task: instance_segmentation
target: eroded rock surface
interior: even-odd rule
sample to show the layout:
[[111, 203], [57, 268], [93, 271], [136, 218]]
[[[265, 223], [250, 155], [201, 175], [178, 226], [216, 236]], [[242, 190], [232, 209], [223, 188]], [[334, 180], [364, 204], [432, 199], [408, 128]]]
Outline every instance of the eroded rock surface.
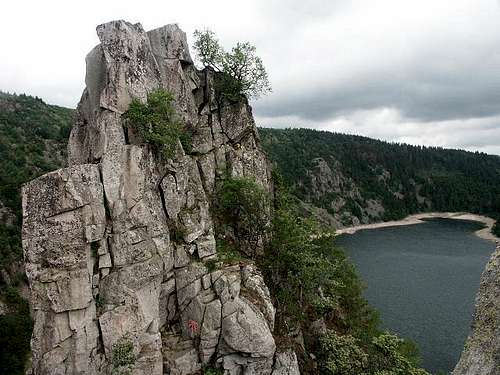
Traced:
[[[235, 104], [217, 102], [214, 93], [212, 71], [197, 71], [190, 56], [185, 35], [175, 24], [145, 32], [140, 24], [115, 21], [97, 27], [100, 43], [87, 56], [86, 88], [80, 101], [68, 148], [70, 167], [47, 174], [25, 185], [23, 192], [23, 244], [35, 321], [32, 343], [34, 374], [108, 374], [125, 368], [117, 368], [117, 348], [124, 343], [130, 344], [133, 364], [125, 364], [133, 374], [196, 374], [205, 365], [223, 368], [226, 374], [296, 374], [298, 370], [285, 370], [296, 362], [293, 353], [281, 354], [275, 362], [274, 311], [268, 290], [259, 271], [250, 262], [212, 268], [217, 255], [213, 209], [218, 181], [225, 176], [251, 176], [270, 193], [270, 171], [266, 157], [261, 150], [250, 107], [245, 101]], [[144, 101], [148, 93], [157, 88], [169, 89], [174, 95], [176, 109], [193, 138], [193, 149], [188, 155], [179, 141], [174, 159], [163, 160], [126, 129], [121, 116], [134, 98]]]
[[476, 304], [472, 327], [472, 331], [466, 342], [465, 347], [459, 362], [453, 372], [453, 375], [496, 375], [500, 374], [500, 244], [499, 244], [489, 261], [482, 275], [480, 286], [476, 299]]

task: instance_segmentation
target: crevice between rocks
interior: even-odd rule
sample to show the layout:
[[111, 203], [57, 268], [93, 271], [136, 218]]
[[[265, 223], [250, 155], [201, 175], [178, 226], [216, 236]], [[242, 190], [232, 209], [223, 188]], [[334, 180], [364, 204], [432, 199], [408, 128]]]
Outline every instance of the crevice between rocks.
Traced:
[[164, 174], [166, 175], [163, 175], [158, 184], [157, 187], [161, 202], [163, 211], [167, 220], [167, 227], [168, 225], [168, 220], [173, 218], [171, 218], [169, 217], [167, 208], [166, 203], [166, 201], [162, 185], [164, 178], [169, 174]]

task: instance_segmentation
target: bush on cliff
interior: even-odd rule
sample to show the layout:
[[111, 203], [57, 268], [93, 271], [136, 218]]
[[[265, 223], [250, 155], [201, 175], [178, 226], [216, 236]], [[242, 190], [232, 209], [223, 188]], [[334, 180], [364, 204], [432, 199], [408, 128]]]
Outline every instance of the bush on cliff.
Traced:
[[252, 243], [257, 241], [267, 232], [269, 224], [269, 198], [268, 194], [263, 187], [258, 184], [253, 178], [247, 177], [226, 177], [221, 183], [217, 193], [219, 213], [224, 222], [231, 226], [234, 231], [234, 236], [238, 239]]
[[113, 345], [112, 352], [112, 363], [113, 367], [112, 374], [115, 375], [127, 375], [131, 374], [131, 370], [134, 365], [136, 361], [136, 357], [134, 353], [134, 349], [132, 341], [125, 338], [121, 338], [118, 342]]
[[162, 89], [158, 89], [148, 94], [146, 104], [136, 99], [132, 101], [127, 111], [124, 115], [128, 123], [146, 142], [150, 144], [165, 158], [173, 158], [178, 140], [180, 140], [186, 152], [190, 152], [190, 142], [189, 135], [183, 129], [182, 123], [173, 106], [174, 98], [173, 94]]
[[230, 101], [239, 101], [242, 95], [256, 98], [271, 91], [269, 79], [261, 58], [256, 55], [256, 47], [247, 42], [239, 42], [228, 52], [221, 47], [214, 33], [209, 30], [195, 30], [194, 35], [195, 41], [194, 46], [198, 59], [203, 66], [213, 69], [216, 73], [216, 91], [224, 98]]

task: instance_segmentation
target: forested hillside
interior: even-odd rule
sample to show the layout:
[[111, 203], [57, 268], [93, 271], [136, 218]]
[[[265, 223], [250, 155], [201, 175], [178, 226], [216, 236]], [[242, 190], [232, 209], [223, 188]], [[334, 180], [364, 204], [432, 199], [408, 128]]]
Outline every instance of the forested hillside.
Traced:
[[25, 95], [11, 95], [0, 92], [0, 168], [2, 172], [0, 176], [0, 233], [2, 240], [0, 263], [5, 264], [19, 258], [21, 254], [19, 228], [21, 221], [20, 188], [22, 184], [46, 172], [59, 168], [65, 163], [66, 155], [66, 144], [68, 139], [73, 111], [69, 109], [45, 104], [41, 99]]
[[495, 216], [500, 212], [500, 156], [438, 148], [389, 143], [364, 137], [305, 129], [277, 129], [261, 128], [260, 133], [263, 146], [271, 160], [275, 163], [297, 196], [302, 200], [324, 209], [334, 216], [338, 225], [348, 225], [401, 218], [412, 213], [427, 211], [465, 211]]
[[31, 322], [27, 301], [20, 296], [19, 291], [23, 289], [25, 275], [22, 269], [21, 227], [22, 219], [20, 191], [22, 184], [46, 172], [57, 169], [64, 165], [66, 158], [66, 145], [69, 134], [73, 110], [45, 104], [41, 99], [23, 95], [12, 95], [0, 92], [0, 176], [0, 348], [0, 373], [24, 373], [25, 358], [29, 350], [29, 343], [31, 332]]

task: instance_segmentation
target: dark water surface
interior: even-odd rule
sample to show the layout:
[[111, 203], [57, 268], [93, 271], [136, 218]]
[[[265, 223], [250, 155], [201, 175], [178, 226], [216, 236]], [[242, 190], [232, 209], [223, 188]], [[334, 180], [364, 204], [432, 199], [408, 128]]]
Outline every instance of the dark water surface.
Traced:
[[495, 247], [493, 243], [477, 237], [472, 233], [483, 226], [475, 222], [446, 219], [431, 219], [422, 224], [359, 231], [352, 235], [345, 234], [337, 237], [337, 245], [343, 247], [356, 266], [361, 277], [367, 286], [365, 297], [380, 313], [384, 327], [418, 343], [423, 361], [422, 366], [433, 373], [439, 371], [451, 371], [457, 362], [468, 334], [473, 312], [475, 295], [479, 286], [480, 276]]

